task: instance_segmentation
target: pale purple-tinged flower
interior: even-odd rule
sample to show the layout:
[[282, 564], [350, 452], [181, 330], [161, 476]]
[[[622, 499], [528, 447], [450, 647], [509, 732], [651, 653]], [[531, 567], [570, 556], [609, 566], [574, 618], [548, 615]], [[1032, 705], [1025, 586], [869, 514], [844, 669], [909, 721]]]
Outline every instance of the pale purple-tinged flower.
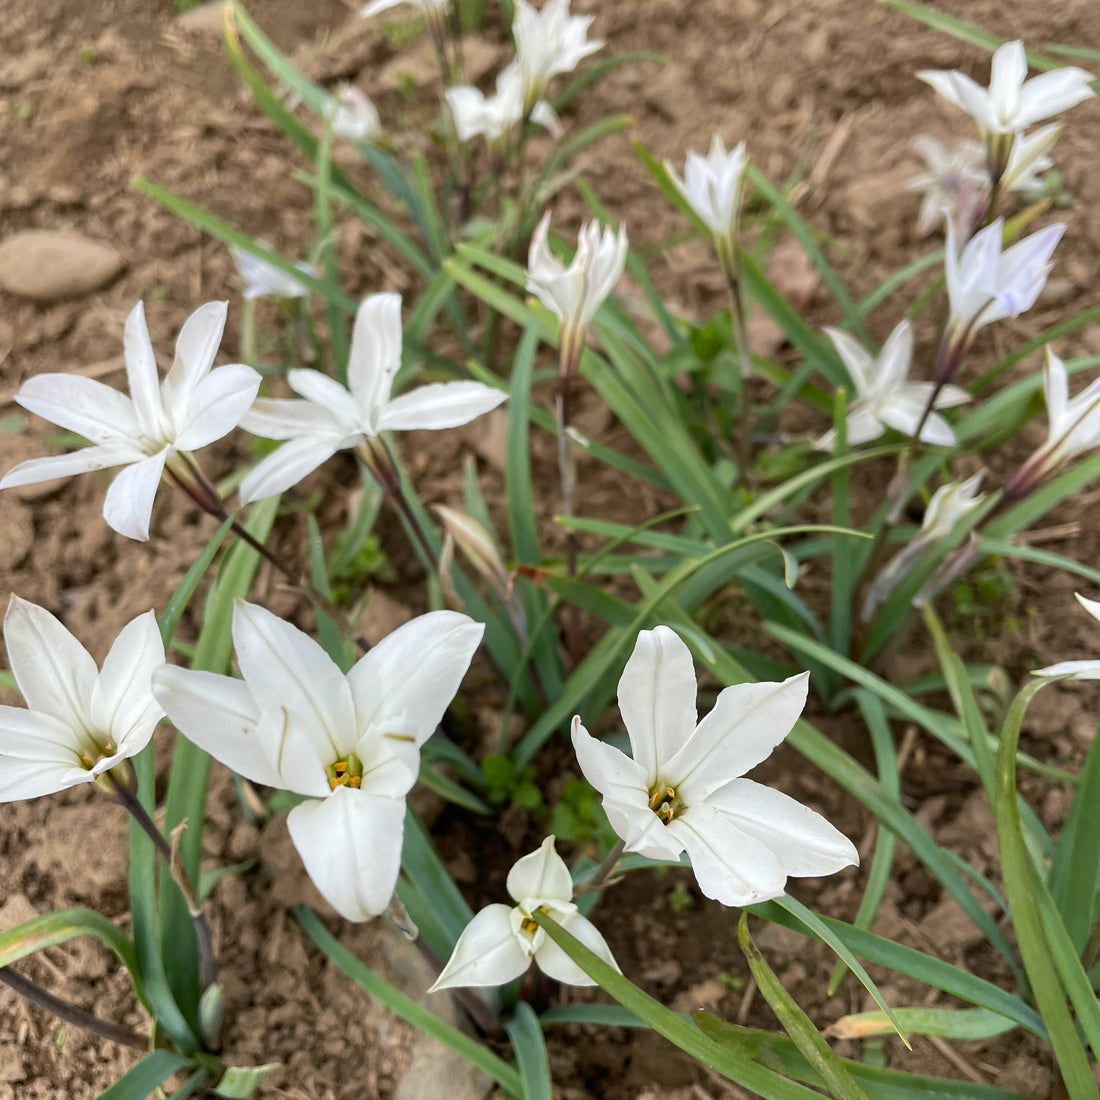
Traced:
[[969, 139], [958, 141], [948, 151], [938, 140], [923, 134], [912, 143], [926, 162], [927, 170], [907, 180], [905, 185], [908, 190], [924, 193], [918, 217], [917, 233], [922, 236], [928, 235], [942, 218], [953, 225], [958, 236], [967, 236], [988, 200], [989, 178], [985, 165], [984, 149], [980, 143]]
[[[1100, 660], [1085, 660], [1081, 661], [1065, 661], [1033, 671], [1033, 675], [1046, 677], [1063, 676], [1076, 680], [1095, 680], [1100, 679]], [[1075, 594], [1078, 601], [1088, 614], [1100, 622], [1100, 603]]]
[[683, 179], [678, 175], [669, 161], [665, 162], [666, 171], [688, 204], [711, 232], [720, 258], [729, 270], [736, 243], [744, 182], [749, 163], [744, 141], [728, 152], [721, 137], [715, 134], [706, 157], [691, 151], [687, 154]]
[[257, 399], [241, 423], [246, 430], [262, 437], [289, 441], [255, 466], [240, 484], [242, 504], [279, 493], [297, 483], [338, 451], [370, 443], [382, 432], [392, 430], [442, 429], [462, 425], [504, 402], [507, 392], [473, 381], [428, 384], [393, 398], [390, 394], [400, 364], [402, 351], [401, 298], [398, 294], [376, 294], [365, 299], [358, 309], [351, 339], [347, 387], [315, 369], [295, 369], [287, 374], [288, 385], [303, 399]]
[[747, 905], [782, 895], [788, 876], [821, 876], [859, 862], [855, 846], [823, 817], [788, 796], [742, 777], [769, 756], [795, 724], [805, 704], [809, 674], [805, 672], [778, 683], [746, 683], [724, 688], [709, 715], [697, 722], [695, 673], [689, 648], [669, 627], [641, 632], [618, 685], [619, 708], [630, 740], [633, 758], [592, 737], [575, 716], [571, 736], [584, 777], [601, 795], [610, 823], [629, 850], [657, 860], [677, 860], [686, 849], [702, 893], [726, 905]]
[[1057, 140], [1063, 127], [1058, 122], [1038, 128], [1030, 134], [1017, 134], [1010, 153], [1001, 181], [1002, 189], [1024, 192], [1034, 190], [1042, 186], [1041, 175], [1052, 167], [1054, 162], [1047, 154]]
[[332, 133], [338, 137], [357, 142], [372, 142], [382, 133], [381, 121], [377, 109], [371, 100], [355, 85], [343, 85], [330, 103]]
[[549, 0], [539, 11], [525, 0], [516, 0], [514, 7], [513, 33], [518, 64], [522, 77], [524, 114], [531, 115], [555, 76], [572, 71], [580, 61], [601, 49], [604, 42], [587, 40], [587, 33], [595, 15], [570, 15], [570, 0]]
[[[914, 347], [912, 329], [908, 321], [902, 321], [893, 331], [877, 357], [873, 357], [849, 334], [830, 328], [825, 329], [847, 369], [856, 390], [857, 397], [847, 417], [847, 442], [854, 446], [878, 438], [888, 427], [913, 437], [936, 388], [933, 382], [907, 380]], [[956, 406], [969, 400], [969, 395], [958, 387], [945, 384], [936, 392], [933, 407], [926, 417], [920, 431], [920, 440], [934, 445], [953, 446], [956, 440], [950, 424], [934, 410]], [[815, 443], [815, 448], [821, 450], [833, 449], [836, 431], [830, 430]]]
[[994, 179], [1000, 179], [1018, 135], [1035, 123], [1069, 108], [1095, 95], [1089, 86], [1093, 79], [1091, 73], [1076, 67], [1059, 68], [1027, 80], [1027, 61], [1022, 41], [1004, 43], [993, 55], [989, 88], [984, 88], [960, 71], [923, 71], [916, 74], [939, 94], [974, 118], [987, 145], [991, 173]]
[[[278, 267], [236, 245], [232, 245], [229, 250], [244, 284], [241, 296], [246, 299], [269, 297], [284, 300], [303, 298], [309, 295], [310, 289], [304, 283]], [[295, 266], [305, 274], [315, 277], [319, 274], [316, 268], [304, 261], [298, 261]]]
[[287, 827], [309, 875], [330, 904], [347, 919], [359, 921], [384, 911], [392, 895], [400, 864], [406, 795], [418, 776], [420, 747], [432, 735], [457, 690], [483, 634], [484, 626], [452, 610], [425, 614], [398, 628], [362, 657], [346, 676], [314, 640], [265, 609], [238, 599], [233, 615], [233, 637], [241, 679], [166, 665], [154, 676], [154, 693], [171, 720], [189, 739], [239, 774], [255, 782], [305, 795], [310, 799], [291, 810]]
[[[457, 136], [463, 143], [481, 135], [492, 145], [499, 145], [507, 138], [513, 127], [525, 117], [522, 76], [517, 65], [514, 61], [497, 76], [495, 95], [487, 97], [476, 87], [465, 85], [447, 88], [445, 97], [453, 118]], [[560, 120], [547, 102], [540, 100], [531, 106], [530, 119], [556, 136], [561, 134]]]
[[0, 480], [0, 490], [117, 466], [125, 466], [107, 491], [103, 515], [109, 525], [121, 535], [147, 541], [154, 497], [165, 468], [186, 485], [195, 481], [185, 455], [221, 438], [238, 425], [257, 394], [260, 374], [242, 363], [212, 368], [226, 320], [227, 302], [209, 302], [192, 313], [179, 332], [173, 365], [161, 381], [140, 301], [127, 318], [124, 333], [124, 352], [130, 396], [92, 379], [60, 373], [36, 375], [24, 383], [14, 399], [24, 408], [90, 440], [92, 445], [69, 454], [28, 460], [16, 466]]
[[515, 905], [491, 904], [477, 913], [460, 935], [450, 958], [429, 993], [456, 986], [500, 986], [526, 973], [532, 959], [546, 975], [562, 983], [580, 986], [596, 984], [546, 933], [533, 918], [537, 912], [544, 912], [618, 972], [619, 968], [601, 934], [572, 901], [573, 886], [568, 867], [555, 850], [555, 836], [546, 837], [538, 849], [517, 861], [508, 874], [506, 888]]
[[1044, 478], [1083, 452], [1100, 447], [1100, 379], [1095, 380], [1073, 399], [1068, 395], [1068, 376], [1064, 362], [1047, 346], [1043, 382], [1049, 423], [1047, 440], [1005, 485], [1004, 494], [1011, 499], [1025, 495]]
[[623, 274], [629, 247], [625, 225], [617, 233], [595, 222], [584, 224], [579, 233], [577, 249], [572, 263], [567, 267], [553, 255], [549, 248], [548, 237], [551, 216], [548, 211], [540, 221], [530, 243], [527, 276], [527, 289], [560, 319], [559, 352], [562, 374], [568, 375], [575, 371], [588, 329], [599, 307], [608, 297]]
[[939, 370], [950, 376], [978, 331], [997, 320], [1018, 316], [1032, 307], [1043, 289], [1052, 266], [1051, 256], [1065, 229], [1065, 224], [1056, 223], [1040, 230], [1002, 251], [1003, 219], [997, 219], [972, 237], [961, 249], [949, 222], [945, 260], [945, 270], [950, 313], [944, 340], [945, 349]]
[[150, 611], [136, 617], [117, 636], [100, 670], [92, 657], [60, 621], [43, 608], [12, 595], [4, 621], [4, 637], [11, 668], [28, 709], [0, 705], [0, 803], [51, 794], [86, 782], [107, 782], [99, 777], [145, 748], [164, 713], [151, 692], [152, 673], [164, 664], [164, 649], [154, 612]]

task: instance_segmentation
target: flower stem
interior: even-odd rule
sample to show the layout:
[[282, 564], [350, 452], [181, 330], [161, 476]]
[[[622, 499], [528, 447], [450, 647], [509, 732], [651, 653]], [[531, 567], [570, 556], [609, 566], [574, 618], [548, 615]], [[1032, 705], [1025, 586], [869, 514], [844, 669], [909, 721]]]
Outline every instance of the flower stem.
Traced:
[[216, 963], [210, 929], [197, 892], [186, 871], [176, 858], [173, 849], [137, 797], [133, 789], [109, 771], [104, 774], [117, 799], [146, 834], [168, 866], [173, 879], [183, 895], [195, 930], [199, 950], [200, 984], [203, 990], [216, 983], [217, 977]]
[[[574, 505], [576, 474], [576, 465], [572, 438], [569, 433], [575, 377], [575, 371], [568, 360], [564, 360], [560, 374], [558, 409], [558, 460], [563, 516], [570, 517], [574, 514]], [[567, 609], [565, 626], [566, 646], [571, 659], [575, 664], [579, 659], [581, 649], [580, 626], [580, 608], [572, 602]], [[567, 577], [572, 578], [576, 577], [578, 549], [576, 532], [567, 528], [565, 539]]]
[[619, 838], [592, 876], [577, 885], [574, 890], [574, 896], [600, 888], [604, 885], [613, 872], [625, 849], [625, 841]]
[[151, 1050], [150, 1039], [119, 1024], [105, 1020], [47, 991], [9, 966], [0, 967], [0, 981], [22, 997], [67, 1023], [91, 1032], [104, 1039], [145, 1052]]
[[749, 466], [751, 462], [751, 424], [748, 383], [752, 371], [748, 340], [747, 318], [745, 310], [738, 249], [731, 264], [721, 263], [731, 299], [731, 316], [738, 357], [740, 380], [738, 403], [737, 451], [738, 479], [743, 484], [747, 484]]

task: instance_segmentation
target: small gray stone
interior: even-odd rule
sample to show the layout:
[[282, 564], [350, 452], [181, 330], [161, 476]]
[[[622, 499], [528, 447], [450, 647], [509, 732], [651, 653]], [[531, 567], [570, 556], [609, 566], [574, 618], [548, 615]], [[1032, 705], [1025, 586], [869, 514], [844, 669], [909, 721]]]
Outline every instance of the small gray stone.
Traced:
[[0, 287], [14, 295], [45, 303], [80, 297], [104, 286], [116, 277], [126, 266], [122, 257], [112, 246], [69, 231], [30, 230], [16, 234], [0, 244]]
[[494, 1084], [488, 1075], [438, 1040], [430, 1036], [421, 1035], [410, 1049], [411, 1061], [410, 1067], [398, 1083], [393, 1095], [394, 1100], [427, 1100], [444, 1096], [449, 1100], [484, 1100]]

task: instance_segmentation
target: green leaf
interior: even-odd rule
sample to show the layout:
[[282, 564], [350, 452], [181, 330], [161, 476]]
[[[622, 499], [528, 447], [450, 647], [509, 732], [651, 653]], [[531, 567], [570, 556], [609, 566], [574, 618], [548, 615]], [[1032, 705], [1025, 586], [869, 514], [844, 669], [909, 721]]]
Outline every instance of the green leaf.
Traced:
[[102, 914], [85, 907], [76, 907], [37, 916], [0, 932], [0, 967], [9, 965], [47, 947], [53, 946], [83, 935], [90, 935], [99, 940], [114, 953], [138, 983], [140, 978], [134, 946], [124, 932]]
[[552, 1100], [553, 1093], [551, 1073], [540, 1020], [528, 1002], [521, 1000], [516, 1003], [515, 1014], [504, 1026], [512, 1044], [523, 1085], [522, 1094], [524, 1100]]
[[189, 568], [167, 602], [159, 620], [159, 626], [163, 644], [167, 648], [173, 637], [179, 621], [222, 543], [232, 524], [232, 517], [225, 520]]
[[172, 1076], [186, 1067], [189, 1063], [186, 1057], [164, 1050], [156, 1050], [146, 1055], [121, 1078], [97, 1096], [97, 1100], [146, 1100], [160, 1086]]
[[869, 1100], [866, 1093], [856, 1083], [839, 1058], [813, 1025], [809, 1018], [783, 986], [754, 943], [748, 930], [748, 914], [743, 909], [738, 926], [738, 940], [759, 990], [773, 1010], [780, 1022], [822, 1081], [835, 1100]]
[[1058, 978], [1033, 892], [1032, 876], [1021, 827], [1016, 785], [1016, 751], [1021, 725], [1030, 699], [1050, 681], [1038, 680], [1028, 684], [1018, 693], [1004, 719], [996, 763], [996, 798], [994, 809], [1006, 899], [1024, 964], [1037, 1004], [1047, 1026], [1069, 1100], [1095, 1100], [1097, 1092], [1086, 1053], [1066, 1004], [1066, 997]]
[[584, 1003], [555, 1006], [543, 1012], [539, 1018], [543, 1027], [582, 1023], [600, 1026], [614, 1026], [628, 1028], [643, 1028], [649, 1026], [632, 1012], [620, 1005]]
[[227, 1067], [214, 1090], [214, 1095], [232, 1100], [245, 1100], [269, 1074], [280, 1067], [280, 1063], [274, 1062], [252, 1067]]
[[297, 906], [292, 911], [307, 933], [328, 959], [371, 996], [375, 998], [408, 1023], [445, 1044], [496, 1080], [504, 1090], [522, 1096], [522, 1078], [515, 1069], [474, 1039], [452, 1026], [388, 983], [354, 956], [330, 934], [313, 911], [304, 906]]
[[[929, 1035], [955, 1040], [986, 1040], [1018, 1027], [1017, 1023], [997, 1013], [984, 1009], [954, 1009], [915, 1007], [894, 1008], [894, 1015], [910, 1034]], [[870, 1011], [844, 1016], [830, 1026], [828, 1033], [842, 1039], [858, 1039], [894, 1033], [894, 1025], [883, 1012]]]
[[818, 1094], [732, 1052], [710, 1038], [692, 1022], [666, 1008], [627, 979], [564, 929], [545, 911], [535, 911], [534, 918], [556, 944], [614, 999], [675, 1045], [725, 1077], [746, 1088], [765, 1100], [821, 1100]]

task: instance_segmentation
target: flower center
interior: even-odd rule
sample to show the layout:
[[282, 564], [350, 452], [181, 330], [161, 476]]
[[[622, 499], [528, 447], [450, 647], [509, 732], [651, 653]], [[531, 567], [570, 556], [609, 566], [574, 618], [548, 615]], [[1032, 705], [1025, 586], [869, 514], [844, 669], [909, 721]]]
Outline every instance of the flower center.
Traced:
[[90, 771], [102, 760], [116, 755], [119, 750], [116, 742], [108, 735], [105, 740], [101, 741], [95, 736], [89, 733], [78, 759], [81, 766]]
[[330, 790], [334, 790], [339, 786], [346, 786], [358, 789], [362, 784], [363, 768], [362, 761], [354, 754], [349, 754], [346, 758], [338, 760], [326, 769], [329, 782]]
[[658, 782], [649, 792], [649, 807], [664, 824], [668, 824], [685, 809], [674, 787]]

